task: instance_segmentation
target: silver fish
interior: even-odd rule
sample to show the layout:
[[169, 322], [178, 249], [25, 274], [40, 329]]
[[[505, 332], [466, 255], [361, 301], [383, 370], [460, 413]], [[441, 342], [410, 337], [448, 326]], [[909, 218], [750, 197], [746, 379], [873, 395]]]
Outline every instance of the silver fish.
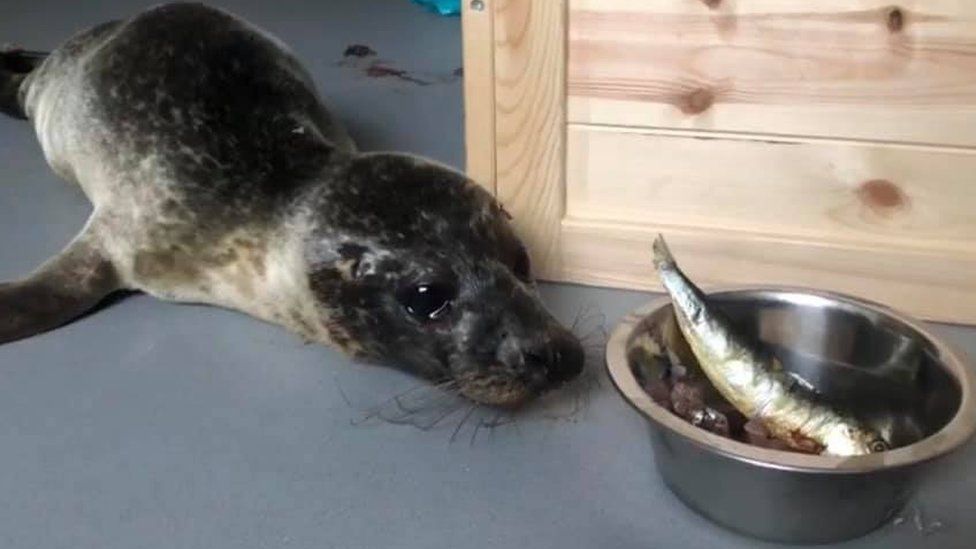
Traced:
[[653, 245], [654, 263], [664, 287], [670, 296], [679, 328], [705, 374], [722, 396], [747, 417], [761, 420], [771, 434], [798, 449], [808, 448], [811, 440], [822, 448], [824, 453], [843, 456], [863, 455], [888, 450], [889, 445], [880, 434], [853, 418], [814, 400], [811, 396], [793, 390], [795, 381], [776, 359], [753, 348], [734, 330], [727, 318], [709, 305], [703, 292], [690, 281], [678, 267], [663, 238], [659, 235]]

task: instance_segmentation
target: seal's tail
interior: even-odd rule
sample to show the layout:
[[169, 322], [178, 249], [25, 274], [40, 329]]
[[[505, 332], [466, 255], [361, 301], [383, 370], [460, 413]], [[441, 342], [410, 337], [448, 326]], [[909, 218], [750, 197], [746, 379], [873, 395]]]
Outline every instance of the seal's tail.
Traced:
[[20, 101], [20, 88], [23, 81], [35, 68], [41, 64], [48, 55], [46, 52], [31, 51], [9, 46], [0, 46], [0, 111], [15, 118], [26, 119], [26, 115]]

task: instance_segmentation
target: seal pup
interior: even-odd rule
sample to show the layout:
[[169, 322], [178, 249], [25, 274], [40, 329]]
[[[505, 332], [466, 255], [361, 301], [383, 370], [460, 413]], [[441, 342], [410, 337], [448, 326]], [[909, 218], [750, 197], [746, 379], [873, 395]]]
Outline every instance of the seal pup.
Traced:
[[491, 195], [456, 170], [407, 154], [358, 152], [351, 138], [324, 104], [306, 70], [282, 41], [224, 10], [193, 3], [169, 3], [77, 33], [47, 56], [9, 48], [0, 55], [0, 110], [32, 122], [48, 165], [60, 176], [79, 185], [94, 207], [82, 231], [58, 254], [22, 280], [0, 284], [0, 343], [27, 337], [69, 323], [118, 290], [138, 290], [165, 300], [208, 304], [237, 310], [289, 329], [308, 340], [335, 346], [357, 359], [393, 365], [433, 381], [452, 383], [461, 394], [480, 404], [515, 407], [580, 374], [584, 355], [579, 340], [551, 316], [537, 296], [525, 247], [511, 227], [506, 213]]

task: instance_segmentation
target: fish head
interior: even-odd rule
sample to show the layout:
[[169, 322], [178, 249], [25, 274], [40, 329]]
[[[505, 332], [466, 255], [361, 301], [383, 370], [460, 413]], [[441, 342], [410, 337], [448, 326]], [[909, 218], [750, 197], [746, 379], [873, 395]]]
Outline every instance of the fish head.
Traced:
[[852, 426], [848, 424], [838, 424], [826, 438], [826, 452], [830, 454], [844, 456], [866, 455], [883, 452], [890, 449], [890, 444], [879, 434], [871, 429], [862, 427]]

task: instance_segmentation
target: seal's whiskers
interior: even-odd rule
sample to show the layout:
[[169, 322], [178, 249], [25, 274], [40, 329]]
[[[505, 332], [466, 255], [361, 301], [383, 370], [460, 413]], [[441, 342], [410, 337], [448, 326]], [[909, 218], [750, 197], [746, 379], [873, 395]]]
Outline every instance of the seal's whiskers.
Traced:
[[468, 410], [457, 425], [450, 438], [448, 443], [453, 443], [462, 429], [465, 424], [472, 415], [480, 407], [477, 403], [473, 403], [469, 406]]

